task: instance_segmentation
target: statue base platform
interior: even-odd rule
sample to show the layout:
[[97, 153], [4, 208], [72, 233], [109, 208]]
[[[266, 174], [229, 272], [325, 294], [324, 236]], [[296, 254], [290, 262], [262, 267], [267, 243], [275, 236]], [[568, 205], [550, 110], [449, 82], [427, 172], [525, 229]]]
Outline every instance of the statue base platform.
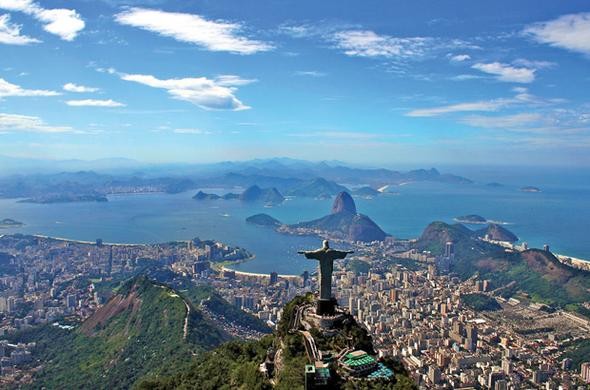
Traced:
[[332, 298], [328, 300], [324, 299], [321, 299], [317, 300], [316, 310], [316, 314], [320, 316], [334, 316], [336, 312], [336, 310], [337, 302], [335, 298]]

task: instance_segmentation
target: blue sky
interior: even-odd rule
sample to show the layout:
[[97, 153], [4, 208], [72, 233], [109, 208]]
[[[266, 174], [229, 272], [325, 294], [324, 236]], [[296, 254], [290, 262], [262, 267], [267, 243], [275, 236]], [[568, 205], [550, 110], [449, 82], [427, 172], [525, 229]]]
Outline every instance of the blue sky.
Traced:
[[0, 154], [54, 159], [127, 157], [150, 162], [202, 162], [283, 156], [316, 160], [339, 160], [385, 166], [439, 164], [562, 165], [590, 166], [590, 4], [586, 1], [322, 1], [134, 1], [52, 1], [0, 0]]

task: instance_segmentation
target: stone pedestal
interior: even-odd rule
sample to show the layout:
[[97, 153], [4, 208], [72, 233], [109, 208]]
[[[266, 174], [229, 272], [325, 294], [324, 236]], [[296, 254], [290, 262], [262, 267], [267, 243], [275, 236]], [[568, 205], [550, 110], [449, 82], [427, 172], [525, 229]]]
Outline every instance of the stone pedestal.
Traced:
[[335, 298], [332, 298], [328, 300], [324, 299], [319, 299], [317, 302], [316, 310], [316, 314], [322, 316], [334, 316], [336, 311], [337, 302]]

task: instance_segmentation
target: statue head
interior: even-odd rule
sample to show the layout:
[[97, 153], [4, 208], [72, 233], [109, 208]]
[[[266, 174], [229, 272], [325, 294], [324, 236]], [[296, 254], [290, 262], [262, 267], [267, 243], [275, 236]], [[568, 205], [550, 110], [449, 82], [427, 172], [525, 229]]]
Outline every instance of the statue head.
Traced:
[[329, 244], [328, 240], [324, 240], [323, 243], [323, 249], [329, 249]]

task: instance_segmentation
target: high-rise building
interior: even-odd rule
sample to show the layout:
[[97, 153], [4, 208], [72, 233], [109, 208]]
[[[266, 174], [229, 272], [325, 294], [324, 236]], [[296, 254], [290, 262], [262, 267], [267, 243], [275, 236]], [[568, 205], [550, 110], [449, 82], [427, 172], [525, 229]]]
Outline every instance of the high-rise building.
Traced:
[[66, 307], [69, 308], [75, 308], [76, 306], [76, 295], [74, 294], [68, 294], [66, 298]]
[[502, 369], [504, 373], [508, 375], [511, 374], [512, 370], [512, 366], [511, 361], [510, 359], [504, 358], [502, 361]]
[[441, 379], [441, 372], [439, 368], [435, 366], [430, 366], [429, 368], [428, 375], [429, 381], [433, 384], [439, 384]]
[[445, 257], [449, 258], [453, 256], [451, 255], [454, 255], [454, 250], [455, 250], [453, 242], [449, 241], [450, 242], [446, 242], [445, 247]]
[[582, 379], [583, 380], [587, 383], [590, 383], [590, 362], [585, 362], [581, 364], [580, 375]]
[[278, 273], [273, 271], [273, 272], [270, 273], [270, 284], [272, 285], [277, 283], [278, 281]]
[[493, 389], [497, 388], [495, 386], [497, 382], [503, 380], [504, 378], [504, 373], [500, 372], [491, 372], [488, 377], [488, 382], [487, 384], [489, 389]]

